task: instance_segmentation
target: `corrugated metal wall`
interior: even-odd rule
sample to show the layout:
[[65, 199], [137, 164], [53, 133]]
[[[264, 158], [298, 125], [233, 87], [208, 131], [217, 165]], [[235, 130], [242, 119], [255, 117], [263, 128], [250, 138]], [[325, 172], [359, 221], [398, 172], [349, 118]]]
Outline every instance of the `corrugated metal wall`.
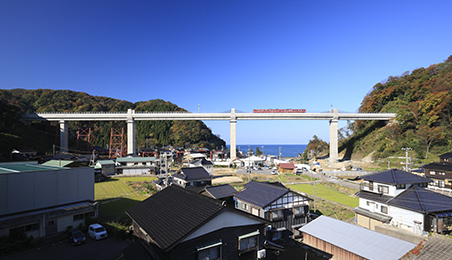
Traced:
[[94, 168], [78, 168], [50, 171], [16, 173], [0, 174], [0, 215], [8, 214], [54, 206], [86, 200], [94, 200]]

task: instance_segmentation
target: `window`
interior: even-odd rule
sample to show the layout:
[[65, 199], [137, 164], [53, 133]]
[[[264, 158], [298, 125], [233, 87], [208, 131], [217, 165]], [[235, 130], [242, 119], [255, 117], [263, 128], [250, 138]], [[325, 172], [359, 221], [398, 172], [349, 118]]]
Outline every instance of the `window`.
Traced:
[[251, 237], [240, 239], [239, 244], [239, 250], [243, 251], [244, 250], [249, 250], [255, 248], [257, 245], [257, 236], [251, 236]]
[[399, 184], [401, 185], [396, 185], [396, 189], [405, 189], [406, 187], [406, 185], [404, 184]]
[[206, 249], [198, 252], [198, 260], [209, 260], [220, 259], [220, 246], [216, 246], [216, 247]]
[[445, 182], [443, 181], [438, 181], [438, 187], [444, 188], [445, 186]]
[[435, 175], [435, 171], [430, 171], [431, 176], [432, 175]]
[[370, 201], [367, 201], [366, 204], [368, 206], [370, 206]]
[[251, 213], [254, 215], [259, 216], [259, 209], [253, 208], [251, 208]]
[[428, 185], [428, 183], [421, 183], [417, 185], [420, 187], [427, 187]]
[[388, 214], [388, 208], [385, 206], [381, 206], [381, 212], [387, 214]]
[[373, 185], [373, 181], [369, 181], [369, 190], [373, 190], [374, 189]]
[[272, 211], [272, 220], [276, 219], [281, 218], [283, 217], [283, 213], [282, 210], [275, 210], [277, 211]]
[[388, 194], [389, 192], [389, 188], [388, 186], [378, 185], [378, 192], [384, 194]]
[[83, 220], [85, 216], [83, 213], [81, 214], [73, 215], [73, 221], [79, 220]]
[[272, 239], [273, 241], [278, 239], [282, 238], [282, 232], [280, 231], [275, 231], [277, 232], [272, 232]]
[[247, 210], [248, 212], [249, 208], [249, 205], [245, 203], [242, 203], [242, 209]]
[[294, 214], [296, 215], [300, 215], [304, 214], [304, 207], [302, 206], [298, 206], [300, 207], [294, 207]]

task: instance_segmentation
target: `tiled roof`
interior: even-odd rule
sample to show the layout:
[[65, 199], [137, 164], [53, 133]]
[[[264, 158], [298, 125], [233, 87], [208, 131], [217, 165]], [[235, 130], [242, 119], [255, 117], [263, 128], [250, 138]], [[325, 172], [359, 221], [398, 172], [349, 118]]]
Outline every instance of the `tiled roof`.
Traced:
[[389, 200], [393, 198], [393, 196], [384, 195], [379, 193], [372, 192], [361, 190], [354, 195], [359, 196], [357, 197], [362, 198], [380, 202], [383, 203], [387, 203]]
[[295, 169], [295, 165], [292, 163], [280, 163], [279, 166], [280, 168], [289, 169]]
[[210, 186], [205, 188], [205, 189], [213, 198], [218, 199], [229, 197], [234, 195], [234, 194], [238, 192], [229, 184], [222, 184], [224, 185]]
[[165, 251], [178, 241], [183, 238], [218, 213], [223, 210], [224, 207], [221, 202], [200, 194], [195, 193], [177, 186], [172, 185], [125, 211], [142, 229], [146, 231], [160, 248]]
[[425, 169], [434, 170], [439, 170], [452, 171], [452, 165], [451, 163], [439, 162], [435, 162], [428, 164], [422, 167]]
[[366, 180], [395, 185], [400, 184], [406, 184], [427, 183], [432, 181], [427, 178], [404, 171], [397, 169], [392, 169], [367, 175], [360, 177], [365, 180]]
[[258, 182], [252, 181], [244, 185], [245, 189], [244, 189], [235, 195], [235, 198], [242, 200], [255, 205], [263, 208], [280, 197], [290, 191], [281, 184], [277, 184], [265, 182]]
[[193, 167], [189, 168], [181, 168], [180, 173], [172, 175], [175, 177], [177, 177], [188, 181], [192, 180], [203, 179], [207, 179], [211, 178], [211, 177], [207, 171], [202, 167]]
[[452, 158], [452, 153], [450, 152], [443, 154], [438, 157], [442, 158]]
[[447, 196], [427, 189], [421, 188], [417, 186], [412, 186], [392, 199], [388, 201], [388, 204], [399, 207], [404, 208], [423, 213], [448, 212], [452, 212], [452, 197]]
[[452, 247], [452, 239], [448, 237], [433, 233], [406, 254], [400, 259], [405, 260], [447, 260], [451, 259], [451, 255], [450, 250]]
[[300, 229], [302, 232], [332, 244], [338, 247], [367, 259], [382, 260], [398, 259], [415, 246], [415, 244], [371, 230], [328, 217], [324, 216], [320, 216]]

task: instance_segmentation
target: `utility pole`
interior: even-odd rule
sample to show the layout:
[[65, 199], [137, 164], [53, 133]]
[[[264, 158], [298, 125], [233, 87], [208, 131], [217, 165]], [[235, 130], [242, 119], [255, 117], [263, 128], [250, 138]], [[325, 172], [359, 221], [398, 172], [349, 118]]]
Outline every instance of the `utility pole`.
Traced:
[[248, 151], [249, 161], [247, 172], [248, 170], [248, 182], [250, 182], [251, 165], [250, 162], [251, 152], [249, 147]]
[[408, 156], [408, 151], [413, 149], [410, 147], [403, 147], [405, 148], [401, 148], [401, 150], [405, 150], [406, 152], [406, 162], [405, 171], [407, 171], [411, 172], [411, 160]]

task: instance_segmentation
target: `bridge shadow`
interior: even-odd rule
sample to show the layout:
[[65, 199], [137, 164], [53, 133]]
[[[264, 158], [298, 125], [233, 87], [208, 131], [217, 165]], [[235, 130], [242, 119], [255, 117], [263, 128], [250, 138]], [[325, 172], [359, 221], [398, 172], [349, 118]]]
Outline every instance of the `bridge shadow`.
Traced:
[[355, 134], [350, 138], [345, 141], [339, 148], [338, 151], [339, 153], [345, 150], [345, 153], [341, 161], [350, 160], [352, 160], [351, 159], [356, 142], [357, 142], [361, 140], [366, 136], [373, 131], [378, 128], [384, 127], [386, 125], [386, 121], [382, 121], [378, 120], [379, 121], [374, 121], [367, 127], [356, 134]]

